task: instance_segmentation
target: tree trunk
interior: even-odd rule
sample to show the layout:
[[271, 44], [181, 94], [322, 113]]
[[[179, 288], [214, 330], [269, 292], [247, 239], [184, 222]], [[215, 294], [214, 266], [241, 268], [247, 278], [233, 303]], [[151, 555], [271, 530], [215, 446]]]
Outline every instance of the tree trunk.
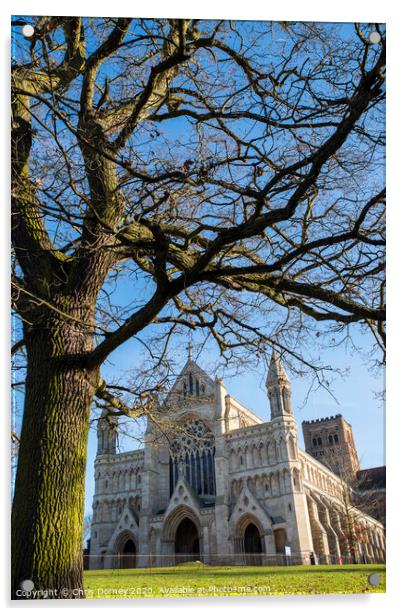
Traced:
[[[89, 371], [70, 360], [74, 354], [81, 354], [92, 347], [92, 335], [83, 334], [83, 327], [61, 321], [56, 326], [31, 328], [27, 336], [27, 356], [28, 360], [25, 403], [12, 514], [12, 598], [25, 598], [21, 592], [21, 583], [26, 580], [33, 581], [35, 592], [28, 598], [79, 598], [84, 596], [82, 554], [85, 474], [90, 406], [96, 382], [97, 370]], [[26, 589], [33, 584], [22, 584]]]

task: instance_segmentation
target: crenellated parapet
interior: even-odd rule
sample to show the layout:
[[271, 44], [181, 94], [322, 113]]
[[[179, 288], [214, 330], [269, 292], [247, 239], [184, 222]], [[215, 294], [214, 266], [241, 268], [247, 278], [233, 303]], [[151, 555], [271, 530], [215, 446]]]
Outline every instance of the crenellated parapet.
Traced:
[[360, 467], [353, 434], [352, 426], [345, 420], [341, 414], [337, 414], [328, 417], [302, 422], [302, 428], [306, 451], [313, 457], [317, 459], [340, 475], [352, 475], [356, 473]]

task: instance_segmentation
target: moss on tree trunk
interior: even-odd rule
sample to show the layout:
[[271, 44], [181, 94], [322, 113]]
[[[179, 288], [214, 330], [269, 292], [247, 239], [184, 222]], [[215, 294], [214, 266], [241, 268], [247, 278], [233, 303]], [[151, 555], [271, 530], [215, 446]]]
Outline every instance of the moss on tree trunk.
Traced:
[[19, 598], [17, 592], [23, 580], [31, 580], [36, 590], [50, 591], [50, 597], [82, 597], [82, 541], [85, 477], [89, 416], [95, 373], [69, 364], [63, 356], [64, 347], [70, 347], [74, 339], [81, 348], [86, 344], [73, 328], [64, 324], [60, 329], [36, 331], [27, 343], [28, 361], [25, 404], [12, 515], [12, 598]]

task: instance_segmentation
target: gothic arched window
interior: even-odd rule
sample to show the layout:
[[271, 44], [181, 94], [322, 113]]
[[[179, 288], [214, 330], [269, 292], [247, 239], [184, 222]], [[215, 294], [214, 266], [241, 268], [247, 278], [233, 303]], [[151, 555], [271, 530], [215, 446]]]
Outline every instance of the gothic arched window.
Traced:
[[177, 483], [180, 470], [188, 482], [198, 495], [214, 495], [216, 490], [215, 485], [215, 467], [214, 458], [215, 452], [214, 437], [210, 430], [201, 420], [195, 419], [191, 419], [186, 422], [181, 431], [177, 433], [171, 445], [169, 468], [170, 494], [172, 494]]

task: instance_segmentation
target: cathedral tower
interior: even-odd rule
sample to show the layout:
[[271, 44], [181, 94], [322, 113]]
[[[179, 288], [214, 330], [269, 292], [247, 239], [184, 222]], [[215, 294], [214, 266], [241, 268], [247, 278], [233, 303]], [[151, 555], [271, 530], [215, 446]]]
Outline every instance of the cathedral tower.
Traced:
[[277, 417], [293, 415], [291, 399], [291, 385], [287, 374], [281, 363], [276, 351], [273, 351], [266, 382], [271, 411], [271, 420]]
[[98, 442], [97, 455], [112, 454], [116, 454], [116, 450], [118, 429], [118, 418], [110, 415], [106, 409], [104, 409], [101, 416], [98, 420], [98, 426], [97, 430]]
[[302, 426], [306, 452], [322, 463], [329, 467], [332, 471], [346, 479], [352, 479], [360, 467], [359, 461], [354, 440], [352, 426], [345, 420], [341, 414], [310, 421], [303, 421]]

